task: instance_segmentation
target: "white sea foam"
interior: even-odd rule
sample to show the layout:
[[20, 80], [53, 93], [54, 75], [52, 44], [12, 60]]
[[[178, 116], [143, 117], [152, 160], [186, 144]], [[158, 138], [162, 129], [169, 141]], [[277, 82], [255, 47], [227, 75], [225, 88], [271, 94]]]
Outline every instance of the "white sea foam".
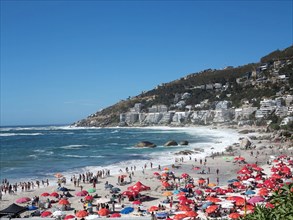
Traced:
[[45, 152], [45, 155], [49, 156], [54, 154], [54, 152], [52, 151], [47, 151], [49, 152]]
[[7, 136], [31, 136], [44, 135], [41, 133], [1, 133], [0, 136], [4, 137]]
[[68, 125], [62, 126], [56, 126], [52, 125], [54, 126], [38, 126], [24, 127], [18, 126], [20, 127], [2, 127], [1, 126], [0, 131], [14, 131], [31, 130], [65, 130], [83, 130], [96, 129], [100, 129], [100, 127], [77, 127]]
[[62, 156], [68, 157], [79, 158], [88, 158], [89, 156], [76, 155], [67, 154]]
[[35, 150], [32, 151], [34, 152], [41, 153], [45, 152], [45, 150], [39, 149]]
[[64, 149], [72, 149], [73, 150], [80, 149], [85, 146], [89, 146], [87, 145], [65, 145], [67, 146], [62, 146], [59, 148]]

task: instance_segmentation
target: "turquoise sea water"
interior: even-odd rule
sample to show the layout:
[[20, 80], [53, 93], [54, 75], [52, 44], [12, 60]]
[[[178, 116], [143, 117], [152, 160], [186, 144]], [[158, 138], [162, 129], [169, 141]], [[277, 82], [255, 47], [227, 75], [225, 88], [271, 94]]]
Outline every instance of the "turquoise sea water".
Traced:
[[[174, 159], [172, 156], [174, 152], [185, 149], [191, 149], [195, 147], [205, 148], [205, 154], [212, 152], [210, 148], [220, 149], [237, 139], [234, 133], [222, 131], [212, 130], [205, 128], [97, 128], [74, 128], [66, 126], [28, 126], [26, 127], [2, 127], [0, 135], [1, 141], [1, 179], [6, 178], [13, 181], [20, 180], [30, 180], [52, 178], [54, 173], [60, 172], [68, 176], [78, 173], [88, 171], [95, 171], [104, 168], [111, 169], [111, 173], [118, 173], [119, 169], [134, 165], [139, 169], [147, 162], [152, 161], [154, 165], [164, 165], [173, 163]], [[164, 147], [163, 144], [170, 140], [174, 140], [178, 142], [185, 140], [190, 142], [190, 146]], [[146, 148], [138, 149], [133, 146], [137, 143], [146, 140], [155, 143], [158, 147], [150, 149]]]

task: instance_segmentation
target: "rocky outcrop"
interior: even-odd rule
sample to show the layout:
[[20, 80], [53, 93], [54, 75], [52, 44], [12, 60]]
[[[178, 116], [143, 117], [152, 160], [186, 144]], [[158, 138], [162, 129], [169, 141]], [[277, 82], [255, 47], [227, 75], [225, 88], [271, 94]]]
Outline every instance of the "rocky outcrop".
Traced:
[[185, 140], [183, 141], [182, 141], [178, 144], [183, 145], [188, 145], [189, 143], [189, 142]]
[[180, 151], [174, 154], [177, 155], [190, 155], [194, 154], [194, 152], [190, 150], [183, 150], [185, 151]]
[[140, 148], [146, 147], [151, 148], [153, 148], [157, 146], [153, 143], [148, 141], [142, 141], [140, 142], [134, 146]]
[[241, 140], [240, 147], [241, 149], [245, 149], [245, 150], [250, 148], [251, 146], [251, 141], [247, 138], [245, 138]]
[[163, 145], [165, 146], [177, 146], [178, 144], [176, 141], [172, 140], [170, 141], [168, 141], [168, 142]]

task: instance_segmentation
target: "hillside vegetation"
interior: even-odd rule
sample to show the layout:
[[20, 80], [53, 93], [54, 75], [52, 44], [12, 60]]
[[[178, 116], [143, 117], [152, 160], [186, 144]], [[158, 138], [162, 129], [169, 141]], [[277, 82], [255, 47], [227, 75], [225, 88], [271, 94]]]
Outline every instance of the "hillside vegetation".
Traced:
[[[219, 70], [213, 69], [209, 69], [187, 75], [181, 78], [168, 83], [164, 83], [149, 91], [143, 92], [138, 95], [119, 102], [93, 114], [87, 118], [74, 123], [75, 126], [95, 126], [99, 127], [110, 126], [115, 126], [119, 125], [120, 117], [120, 113], [125, 113], [137, 103], [142, 103], [142, 111], [147, 112], [149, 107], [160, 104], [168, 106], [168, 110], [181, 111], [185, 109], [174, 105], [178, 100], [178, 96], [188, 92], [190, 96], [185, 101], [187, 105], [193, 106], [200, 103], [204, 100], [208, 99], [210, 103], [216, 101], [220, 101], [224, 99], [231, 102], [234, 107], [240, 107], [242, 99], [255, 100], [255, 106], [264, 97], [272, 97], [282, 89], [292, 94], [293, 82], [293, 69], [292, 62], [283, 66], [280, 70], [289, 79], [286, 85], [279, 82], [273, 83], [269, 81], [260, 85], [241, 83], [236, 81], [240, 79], [243, 80], [254, 77], [252, 73], [258, 72], [257, 79], [268, 78], [271, 73], [269, 70], [265, 70], [259, 71], [260, 66], [264, 64], [272, 66], [274, 61], [283, 60], [293, 60], [293, 45], [283, 50], [277, 50], [261, 58], [259, 63], [252, 63], [237, 67], [229, 67]], [[227, 85], [226, 89], [220, 91], [216, 89], [211, 90], [199, 88], [202, 86], [216, 83], [223, 85]]]

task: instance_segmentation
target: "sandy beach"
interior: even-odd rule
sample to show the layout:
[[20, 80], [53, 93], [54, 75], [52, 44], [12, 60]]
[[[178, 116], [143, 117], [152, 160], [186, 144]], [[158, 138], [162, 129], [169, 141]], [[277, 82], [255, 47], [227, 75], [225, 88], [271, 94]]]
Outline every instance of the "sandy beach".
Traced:
[[[269, 173], [272, 165], [267, 163], [281, 154], [285, 154], [292, 157], [292, 143], [288, 142], [283, 143], [279, 142], [273, 142], [267, 138], [261, 139], [261, 137], [266, 137], [272, 135], [272, 133], [263, 133], [255, 130], [254, 132], [240, 135], [242, 139], [253, 136], [256, 140], [249, 138], [253, 149], [241, 150], [240, 145], [241, 140], [230, 147], [230, 151], [217, 152], [219, 153], [205, 158], [198, 158], [196, 154], [186, 155], [174, 155], [174, 163], [167, 166], [159, 167], [159, 164], [152, 164], [148, 162], [144, 170], [140, 169], [134, 170], [129, 168], [129, 173], [122, 167], [122, 172], [118, 175], [105, 176], [102, 178], [98, 178], [98, 182], [95, 186], [95, 192], [88, 194], [99, 197], [93, 199], [91, 210], [96, 214], [98, 209], [97, 204], [102, 203], [108, 204], [110, 212], [108, 216], [115, 212], [120, 212], [123, 207], [133, 207], [134, 211], [126, 215], [122, 214], [122, 216], [137, 217], [144, 215], [151, 219], [151, 212], [149, 209], [154, 206], [164, 205], [164, 210], [173, 219], [176, 206], [180, 203], [173, 191], [177, 189], [184, 188], [188, 183], [193, 181], [192, 191], [199, 190], [204, 191], [207, 186], [216, 187], [227, 188], [228, 180], [235, 179], [239, 170], [246, 164], [256, 164], [263, 168], [263, 173]], [[27, 197], [31, 199], [36, 196], [39, 196], [41, 202], [45, 202], [49, 199], [57, 202], [51, 204], [51, 208], [45, 209], [53, 213], [63, 207], [58, 202], [63, 194], [63, 191], [57, 191], [57, 177], [56, 182], [51, 182], [48, 187], [42, 185], [38, 188], [31, 189], [22, 193], [20, 188], [16, 193], [6, 193], [2, 192], [2, 200], [0, 204], [0, 210], [4, 209], [22, 197]], [[84, 209], [85, 196], [76, 196], [76, 193], [82, 190], [90, 191], [93, 187], [93, 184], [88, 182], [81, 182], [78, 186], [74, 186], [74, 182], [67, 178], [66, 182], [60, 185], [70, 190], [69, 193], [74, 197], [67, 198], [70, 204], [70, 210], [62, 211], [62, 215], [74, 215], [80, 210]], [[144, 185], [150, 187], [150, 190], [140, 192], [142, 202], [135, 204], [126, 197], [121, 202], [116, 197], [114, 205], [110, 202], [112, 195], [109, 188], [106, 188], [107, 184], [111, 184], [121, 190], [117, 193], [127, 192], [127, 188], [137, 183], [139, 181]], [[176, 179], [169, 179], [168, 183], [174, 186], [172, 189], [168, 190], [162, 185], [164, 173], [173, 173]], [[163, 202], [167, 197], [163, 194], [167, 191], [173, 192], [167, 198], [173, 198], [173, 204]], [[198, 219], [206, 219], [206, 213], [200, 209], [197, 209]], [[54, 191], [61, 195], [59, 199], [50, 196], [46, 197], [41, 195], [45, 193], [52, 194]], [[234, 157], [244, 157], [246, 162], [236, 161]], [[124, 175], [124, 184], [118, 184], [119, 177]], [[30, 215], [33, 211], [27, 211], [21, 214], [21, 217]], [[202, 187], [198, 181], [202, 177], [205, 181]], [[196, 195], [189, 198], [199, 203]], [[18, 205], [25, 206], [31, 203], [31, 201]], [[181, 219], [196, 219], [187, 216]], [[188, 178], [184, 178], [183, 175], [188, 175]], [[95, 216], [101, 218], [107, 218], [102, 216]], [[141, 211], [143, 212], [138, 211], [138, 206]], [[131, 179], [128, 175], [131, 174]]]

